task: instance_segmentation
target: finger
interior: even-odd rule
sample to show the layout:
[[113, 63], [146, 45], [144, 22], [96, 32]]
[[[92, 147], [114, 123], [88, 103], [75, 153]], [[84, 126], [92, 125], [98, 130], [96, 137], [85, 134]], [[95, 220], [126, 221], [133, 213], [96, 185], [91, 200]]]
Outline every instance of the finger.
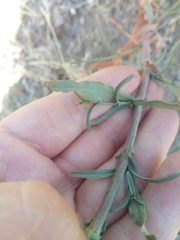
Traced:
[[[178, 128], [178, 120], [176, 112], [171, 110], [151, 110], [147, 115], [140, 126], [139, 130], [135, 144], [135, 152], [134, 159], [137, 166], [137, 171], [142, 175], [150, 178], [157, 167], [162, 161], [166, 155], [169, 148], [173, 141]], [[76, 201], [78, 206], [77, 211], [83, 216], [84, 222], [92, 218], [93, 218], [99, 207], [101, 203], [111, 180], [109, 179], [102, 180], [86, 180], [78, 190]], [[122, 212], [117, 212], [109, 214], [108, 221], [109, 225], [115, 222], [119, 217], [124, 215], [124, 210], [120, 211]], [[113, 206], [118, 205], [122, 201], [124, 197], [123, 192], [123, 186], [120, 187]], [[114, 168], [116, 164], [114, 158], [100, 168], [108, 169], [109, 168]], [[137, 182], [139, 191], [141, 191], [145, 188], [145, 183]]]
[[[85, 129], [85, 118], [87, 111], [80, 106], [75, 106], [79, 99], [72, 93], [54, 93], [47, 97], [32, 103], [20, 109], [4, 120], [0, 123], [0, 127], [3, 127], [13, 135], [24, 140], [28, 144], [34, 147], [43, 154], [51, 158], [55, 156], [63, 150], [81, 134]], [[132, 93], [138, 86], [140, 79], [138, 72], [130, 67], [120, 66], [105, 69], [89, 76], [84, 79], [87, 79], [101, 81], [114, 87], [126, 77], [133, 73], [135, 74], [134, 79], [123, 88], [123, 91], [127, 93]], [[95, 115], [96, 117], [103, 113], [99, 110]]]
[[[164, 240], [175, 239], [179, 230], [180, 226], [180, 177], [176, 179], [166, 183], [160, 184], [149, 184], [142, 194], [142, 198], [146, 205], [147, 211], [147, 217], [146, 226], [149, 232], [157, 237], [158, 240]], [[128, 213], [126, 216], [116, 223], [109, 228], [107, 232], [103, 235], [102, 239], [106, 240], [113, 239], [111, 240], [124, 239], [137, 239], [142, 240], [145, 238], [141, 236], [139, 227], [134, 224]], [[158, 170], [154, 177], [158, 177], [173, 173], [180, 169], [180, 153], [176, 153], [171, 155], [164, 161], [162, 165]]]
[[86, 239], [81, 229], [80, 229], [78, 220], [74, 212], [61, 196], [49, 185], [39, 181], [30, 181], [28, 182], [16, 182], [0, 183], [0, 194], [1, 198], [0, 205], [0, 239], [12, 240], [13, 239], [31, 239], [35, 240], [42, 239], [47, 240], [54, 239], [70, 240], [68, 239], [84, 240]]

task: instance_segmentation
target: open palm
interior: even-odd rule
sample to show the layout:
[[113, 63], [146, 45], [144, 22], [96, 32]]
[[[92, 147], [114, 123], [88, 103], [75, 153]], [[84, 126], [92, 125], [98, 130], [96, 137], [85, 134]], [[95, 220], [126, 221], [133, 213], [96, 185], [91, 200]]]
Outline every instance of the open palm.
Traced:
[[[99, 125], [92, 127], [92, 131], [87, 131], [85, 121], [87, 110], [79, 106], [75, 106], [79, 99], [72, 93], [54, 93], [46, 97], [34, 102], [22, 108], [3, 120], [0, 124], [0, 176], [1, 182], [9, 182], [0, 184], [0, 208], [2, 213], [0, 217], [0, 239], [11, 239], [15, 234], [17, 239], [85, 239], [78, 225], [79, 224], [72, 209], [77, 213], [80, 224], [93, 218], [102, 200], [111, 178], [100, 180], [84, 180], [70, 176], [70, 172], [78, 170], [103, 169], [115, 167], [116, 162], [114, 158], [121, 150], [126, 138], [132, 115], [132, 109], [125, 109], [115, 114]], [[178, 126], [178, 118], [175, 111], [170, 110], [144, 109], [136, 141], [134, 158], [137, 165], [137, 173], [148, 177], [165, 175], [180, 169], [180, 154], [173, 154], [164, 161], [168, 150], [174, 139]], [[160, 239], [174, 239], [179, 228], [180, 214], [180, 179], [176, 179], [171, 182], [158, 185], [148, 184], [137, 180], [137, 185], [147, 206], [148, 217], [147, 222], [147, 227], [150, 233], [154, 234]], [[135, 226], [126, 210], [108, 214], [108, 231], [103, 235], [102, 240], [133, 239], [145, 239], [140, 235], [139, 227]], [[133, 73], [136, 75], [134, 79], [123, 87], [122, 91], [132, 95], [136, 90], [140, 81], [139, 74], [132, 68], [119, 66], [105, 69], [83, 79], [101, 81], [114, 87], [123, 79]], [[163, 90], [151, 81], [147, 95], [147, 99], [161, 99]], [[97, 118], [106, 110], [105, 106], [95, 108], [91, 118]], [[114, 205], [118, 205], [124, 197], [120, 190], [115, 199]], [[12, 231], [8, 231], [6, 226], [10, 227]], [[39, 180], [44, 181], [28, 181], [26, 180]], [[50, 183], [50, 186], [42, 182]]]

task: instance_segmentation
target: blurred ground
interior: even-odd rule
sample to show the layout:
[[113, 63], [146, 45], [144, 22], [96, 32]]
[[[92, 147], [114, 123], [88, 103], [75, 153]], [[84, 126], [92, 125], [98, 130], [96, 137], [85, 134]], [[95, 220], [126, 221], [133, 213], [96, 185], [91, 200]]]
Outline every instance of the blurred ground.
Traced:
[[[121, 24], [127, 32], [131, 31], [137, 12], [137, 6], [136, 1], [128, 0], [125, 1], [119, 0], [40, 0], [8, 0], [0, 2], [0, 26], [1, 30], [0, 47], [0, 120], [7, 116], [15, 110], [28, 103], [49, 94], [49, 92], [43, 85], [43, 81], [54, 79], [65, 79], [67, 78], [76, 79], [88, 73], [82, 71], [88, 64], [82, 61], [80, 63], [77, 59], [86, 61], [109, 56], [109, 52], [102, 43], [96, 27], [96, 17], [99, 15], [100, 22], [104, 33], [110, 44], [116, 49], [125, 44], [128, 40], [125, 35], [112, 24], [106, 21], [105, 18], [111, 17]], [[167, 18], [160, 24], [159, 31], [164, 39], [162, 47], [169, 51], [174, 42], [180, 38], [180, 19], [178, 15], [173, 19]], [[173, 65], [167, 73], [169, 79], [180, 83], [180, 50], [178, 56], [175, 60]], [[175, 0], [161, 1], [160, 11], [163, 12], [176, 2]], [[180, 130], [170, 151], [180, 151]], [[164, 99], [175, 101], [174, 97], [166, 93]]]

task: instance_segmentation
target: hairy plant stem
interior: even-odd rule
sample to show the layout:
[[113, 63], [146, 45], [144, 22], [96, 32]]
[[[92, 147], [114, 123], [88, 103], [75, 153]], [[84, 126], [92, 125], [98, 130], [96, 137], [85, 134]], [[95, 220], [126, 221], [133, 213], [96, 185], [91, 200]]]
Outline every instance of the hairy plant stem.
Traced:
[[[121, 160], [117, 162], [116, 170], [113, 176], [104, 198], [94, 218], [91, 223], [87, 228], [87, 233], [91, 231], [95, 232], [99, 235], [102, 231], [102, 229], [108, 214], [113, 202], [119, 188], [121, 182], [124, 176], [124, 174], [127, 168], [128, 162], [128, 152], [130, 147], [134, 146], [134, 143], [136, 136], [140, 120], [142, 110], [142, 106], [135, 106], [134, 108], [134, 112], [131, 125], [129, 130], [128, 135], [121, 154]], [[148, 86], [150, 74], [149, 70], [144, 67], [142, 75], [142, 80], [137, 93], [137, 98], [145, 98], [146, 93]], [[148, 41], [144, 41], [143, 46], [143, 63], [149, 62], [150, 56], [150, 48], [149, 43]]]

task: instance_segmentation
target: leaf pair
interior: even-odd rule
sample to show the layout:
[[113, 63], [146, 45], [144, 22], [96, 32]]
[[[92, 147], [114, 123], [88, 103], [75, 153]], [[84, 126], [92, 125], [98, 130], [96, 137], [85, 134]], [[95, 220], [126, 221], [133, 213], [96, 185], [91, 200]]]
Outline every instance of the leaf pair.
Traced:
[[[75, 177], [90, 179], [100, 179], [104, 178], [111, 177], [113, 176], [115, 172], [115, 168], [113, 169], [95, 170], [91, 170], [79, 171], [71, 172], [70, 174]], [[172, 180], [180, 176], [180, 170], [174, 173], [167, 175], [163, 177], [155, 178], [148, 178], [140, 175], [135, 172], [131, 165], [128, 165], [128, 169], [134, 176], [139, 178], [145, 181], [147, 181], [153, 183], [164, 183]]]
[[[83, 101], [80, 103], [90, 103], [90, 102], [94, 103], [93, 106], [89, 110], [87, 115], [86, 122], [88, 129], [90, 129], [90, 126], [97, 124], [103, 121], [116, 112], [125, 107], [130, 106], [140, 105], [148, 107], [157, 108], [162, 108], [180, 110], [180, 105], [178, 104], [168, 103], [160, 101], [152, 100], [154, 101], [149, 101], [141, 99], [136, 98], [130, 95], [128, 95], [119, 91], [122, 87], [135, 76], [132, 74], [119, 83], [116, 88], [106, 85], [102, 82], [90, 81], [76, 82], [73, 80], [60, 80], [48, 82], [45, 82], [45, 86], [49, 88], [53, 91], [69, 92], [72, 91]], [[90, 116], [94, 107], [98, 104], [111, 104], [115, 106], [108, 111], [98, 119], [90, 122]], [[158, 80], [157, 77], [153, 77], [154, 81], [163, 86], [167, 87], [177, 95], [178, 99], [180, 99], [179, 89], [176, 89], [176, 86], [171, 85], [171, 86], [166, 83], [162, 83], [162, 81]]]

